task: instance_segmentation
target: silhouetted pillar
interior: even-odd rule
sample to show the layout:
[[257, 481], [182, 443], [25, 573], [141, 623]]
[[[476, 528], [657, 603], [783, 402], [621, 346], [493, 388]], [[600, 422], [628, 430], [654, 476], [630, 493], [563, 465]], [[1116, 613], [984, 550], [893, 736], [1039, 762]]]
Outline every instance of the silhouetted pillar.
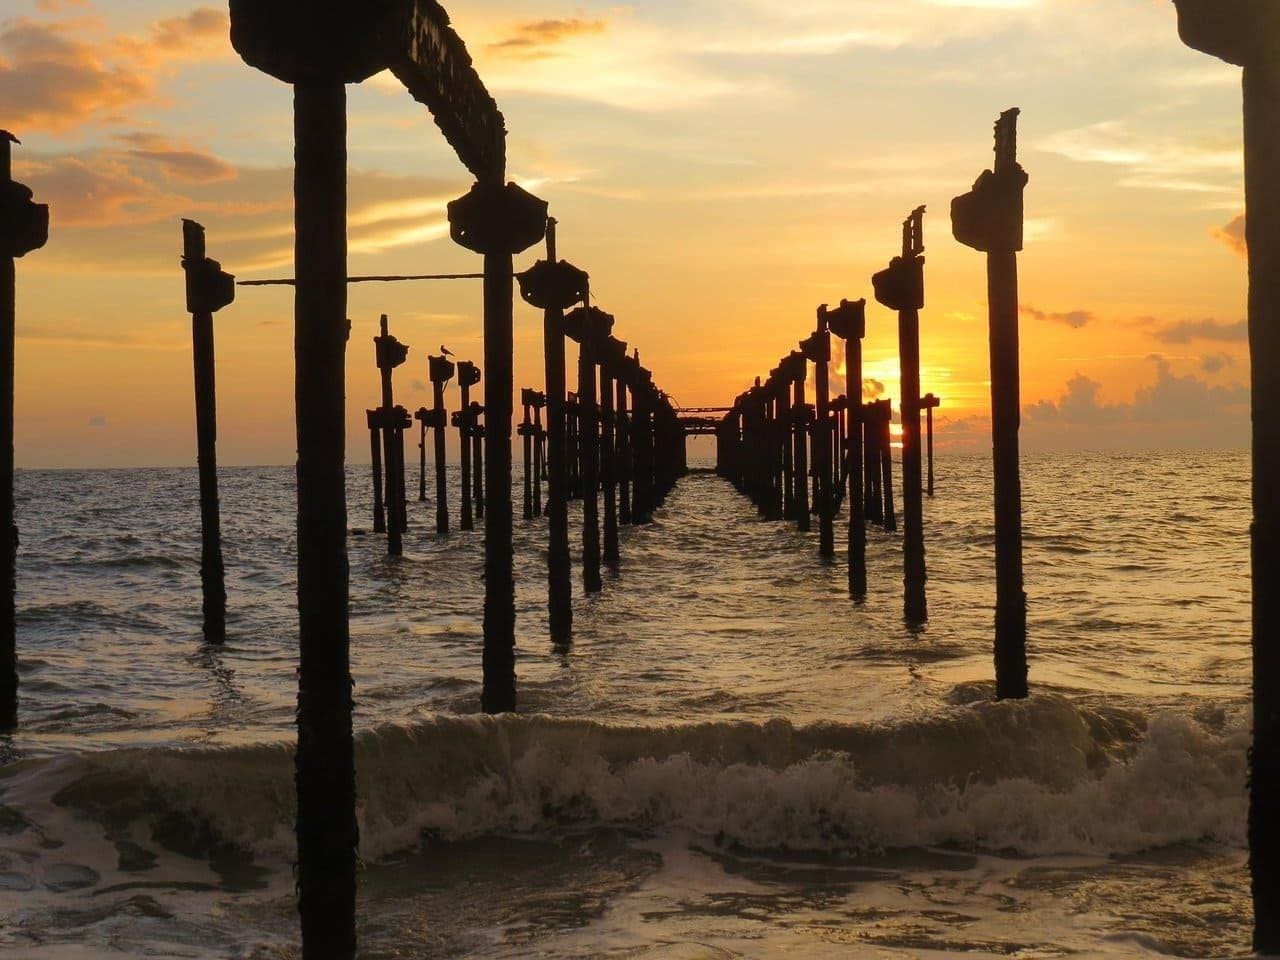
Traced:
[[534, 448], [535, 434], [532, 418], [532, 407], [534, 391], [524, 387], [522, 394], [523, 419], [517, 430], [517, 434], [521, 437], [523, 456], [523, 489], [522, 516], [525, 521], [533, 520], [533, 493], [535, 464], [534, 459]]
[[402, 555], [402, 534], [405, 528], [403, 485], [403, 437], [398, 425], [393, 396], [392, 375], [394, 368], [404, 363], [409, 349], [388, 333], [388, 316], [383, 314], [380, 319], [380, 335], [374, 338], [376, 363], [381, 377], [381, 409], [384, 415], [383, 424], [384, 457], [386, 484], [385, 500], [387, 515], [388, 553], [393, 556]]
[[819, 555], [824, 558], [834, 557], [834, 540], [831, 453], [831, 418], [829, 406], [829, 363], [831, 356], [830, 335], [826, 327], [825, 311], [818, 311], [818, 330], [800, 345], [808, 359], [815, 364], [815, 420], [813, 426], [813, 468], [816, 474], [817, 486], [816, 503], [819, 522]]
[[1280, 10], [1275, 3], [1231, 0], [1176, 0], [1181, 39], [1189, 46], [1243, 67], [1243, 94], [1247, 253], [1249, 264], [1248, 318], [1251, 366], [1253, 475], [1252, 576], [1253, 616], [1253, 745], [1251, 750], [1249, 835], [1254, 921], [1253, 947], [1260, 955], [1280, 954], [1280, 818], [1275, 817], [1280, 805], [1280, 597], [1274, 587], [1280, 572], [1280, 384], [1275, 375], [1280, 362], [1280, 169]]
[[632, 420], [629, 411], [629, 386], [621, 374], [617, 381], [616, 412], [617, 421], [616, 436], [618, 447], [617, 465], [619, 476], [619, 522], [624, 525], [632, 524], [632, 487], [634, 472], [633, 448], [631, 444], [632, 428]]
[[[449, 422], [444, 396], [445, 386], [454, 375], [455, 365], [445, 356], [428, 356], [429, 376], [433, 392], [434, 450], [436, 493], [436, 529], [438, 535], [449, 535], [450, 529], [447, 483], [447, 459], [445, 431]], [[470, 450], [468, 445], [466, 452], [469, 460]], [[469, 488], [464, 484], [469, 496]]]
[[420, 472], [419, 477], [419, 502], [427, 502], [427, 490], [426, 477], [427, 459], [426, 452], [427, 442], [428, 422], [431, 418], [431, 412], [424, 407], [414, 413], [414, 419], [419, 422], [420, 426], [418, 443]]
[[794, 434], [794, 484], [795, 516], [799, 532], [811, 531], [811, 517], [809, 497], [809, 468], [807, 452], [809, 435], [813, 416], [812, 407], [806, 403], [807, 358], [802, 352], [792, 351], [791, 358], [795, 366], [794, 393], [791, 411]]
[[795, 371], [796, 365], [793, 354], [781, 363], [782, 377], [779, 385], [778, 410], [778, 430], [781, 447], [782, 469], [782, 491], [783, 503], [782, 512], [784, 520], [792, 520], [796, 519], [795, 486], [796, 472], [795, 468], [794, 415], [792, 407], [792, 391], [796, 376]]
[[572, 392], [566, 394], [565, 408], [566, 414], [566, 432], [568, 455], [568, 490], [570, 500], [579, 498], [581, 493], [581, 479], [580, 475], [581, 461], [579, 433], [580, 425], [579, 401], [576, 393]]
[[835, 434], [833, 446], [833, 496], [837, 513], [843, 501], [844, 463], [844, 455], [846, 440], [846, 420], [847, 398], [842, 394], [832, 400], [832, 409], [834, 414]]
[[864, 512], [868, 522], [883, 526], [883, 496], [881, 490], [880, 443], [881, 437], [879, 417], [879, 408], [877, 402], [871, 401], [862, 405], [864, 448]]
[[460, 455], [461, 509], [461, 529], [467, 531], [474, 530], [474, 513], [473, 456], [470, 388], [480, 382], [480, 370], [474, 363], [463, 361], [456, 364], [456, 373], [460, 390], [459, 408], [451, 418], [452, 425], [458, 430]]
[[483, 519], [485, 514], [484, 471], [484, 443], [486, 435], [486, 427], [480, 422], [485, 407], [477, 401], [471, 401], [468, 407], [468, 426], [470, 437], [472, 464], [472, 493], [476, 519]]
[[933, 411], [942, 405], [940, 399], [932, 393], [928, 393], [922, 399], [922, 406], [926, 414], [926, 435], [927, 475], [926, 492], [929, 497], [935, 496], [934, 453], [934, 420]]
[[1016, 158], [1016, 124], [1019, 111], [1015, 108], [1002, 114], [996, 125], [995, 169], [983, 172], [971, 192], [955, 199], [952, 205], [953, 232], [960, 242], [987, 253], [991, 370], [997, 591], [995, 642], [996, 683], [998, 699], [1027, 697], [1026, 622], [1026, 598], [1023, 586], [1021, 492], [1019, 458], [1020, 396], [1017, 253], [1022, 247], [1023, 194], [1028, 178]]
[[386, 530], [383, 496], [383, 472], [381, 440], [383, 417], [380, 409], [366, 410], [370, 436], [371, 468], [373, 488], [373, 532], [385, 534]]
[[572, 577], [568, 530], [569, 454], [567, 431], [565, 338], [564, 310], [587, 297], [588, 278], [586, 273], [557, 258], [555, 219], [547, 219], [546, 226], [547, 257], [522, 274], [520, 278], [522, 296], [530, 304], [544, 310], [544, 352], [548, 447], [546, 462], [548, 486], [546, 510], [548, 518], [548, 602], [550, 639], [557, 645], [568, 644], [572, 634]]
[[545, 475], [545, 446], [546, 436], [542, 421], [542, 410], [546, 404], [546, 394], [538, 391], [534, 396], [533, 410], [534, 418], [534, 469], [533, 492], [533, 513], [535, 517], [543, 516], [542, 495], [542, 486]]
[[14, 417], [16, 274], [15, 259], [44, 246], [48, 235], [48, 206], [32, 202], [32, 191], [12, 179], [11, 150], [17, 139], [7, 131], [0, 130], [0, 348], [4, 354], [0, 362], [0, 484], [0, 584], [4, 596], [0, 600], [0, 712], [0, 730], [11, 730], [17, 726], [18, 681], [16, 631], [16, 560], [18, 541], [14, 495]]
[[578, 453], [580, 490], [583, 501], [582, 548], [583, 582], [586, 593], [596, 593], [602, 589], [599, 508], [599, 460], [597, 354], [601, 343], [608, 336], [613, 324], [613, 317], [595, 307], [583, 306], [575, 310], [565, 318], [566, 330], [579, 346], [577, 406], [578, 416]]
[[849, 506], [848, 521], [848, 580], [850, 593], [856, 599], [865, 598], [867, 591], [866, 558], [866, 520], [863, 496], [863, 471], [862, 434], [863, 408], [861, 401], [862, 367], [862, 340], [865, 335], [865, 298], [857, 301], [843, 300], [838, 308], [828, 311], [826, 319], [829, 329], [845, 342], [846, 393], [844, 406], [848, 419], [842, 462], [847, 462], [847, 471]]
[[877, 300], [898, 313], [901, 388], [900, 409], [902, 425], [904, 596], [904, 616], [908, 623], [917, 624], [927, 621], [926, 573], [923, 531], [922, 476], [920, 433], [919, 311], [924, 305], [922, 220], [925, 207], [918, 207], [903, 224], [902, 255], [894, 258], [888, 268], [873, 277]]
[[880, 435], [879, 444], [881, 473], [880, 490], [883, 500], [883, 523], [884, 529], [891, 532], [897, 530], [896, 510], [894, 501], [892, 439], [892, 400], [886, 399], [878, 402]]
[[[206, 643], [225, 642], [226, 597], [220, 527], [220, 516], [216, 456], [216, 406], [213, 313], [234, 301], [234, 277], [221, 271], [219, 262], [206, 258], [205, 231], [198, 222], [183, 219], [184, 248], [182, 262], [186, 278], [187, 310], [192, 316], [197, 448], [201, 519], [201, 576], [203, 604], [203, 633]], [[0, 135], [1, 149], [8, 150], [8, 143]]]
[[603, 546], [602, 558], [604, 563], [616, 567], [620, 561], [615, 457], [616, 459], [616, 420], [614, 410], [614, 380], [610, 370], [618, 358], [613, 344], [617, 341], [609, 341], [605, 346], [600, 372], [600, 412], [601, 428], [600, 465], [604, 507]]
[[640, 366], [637, 388], [633, 395], [633, 430], [632, 439], [635, 465], [633, 492], [632, 523], [638, 525], [651, 523], [654, 503], [653, 387], [649, 379], [649, 372]]

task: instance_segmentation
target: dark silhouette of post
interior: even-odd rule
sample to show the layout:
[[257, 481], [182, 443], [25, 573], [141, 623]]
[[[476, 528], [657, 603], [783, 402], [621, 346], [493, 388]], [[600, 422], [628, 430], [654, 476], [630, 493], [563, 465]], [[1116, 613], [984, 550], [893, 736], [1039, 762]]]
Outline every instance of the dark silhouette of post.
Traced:
[[455, 366], [461, 396], [459, 409], [455, 414], [453, 422], [458, 431], [460, 444], [461, 484], [462, 488], [461, 529], [467, 532], [474, 529], [472, 462], [471, 409], [470, 389], [479, 383], [481, 378], [480, 369], [473, 363], [464, 360]]
[[474, 400], [469, 403], [467, 408], [472, 460], [472, 493], [476, 519], [483, 519], [485, 514], [484, 477], [484, 449], [485, 427], [481, 422], [484, 411], [484, 405]]
[[834, 515], [831, 491], [832, 472], [831, 463], [831, 417], [829, 407], [829, 364], [831, 356], [830, 334], [827, 329], [825, 311], [818, 311], [818, 330], [801, 344], [801, 348], [808, 360], [815, 364], [815, 419], [812, 426], [813, 468], [816, 475], [816, 505], [819, 523], [819, 555], [824, 558], [834, 558]]
[[530, 304], [544, 310], [544, 352], [548, 447], [547, 459], [548, 573], [549, 638], [557, 645], [568, 644], [572, 635], [572, 576], [568, 534], [568, 460], [564, 310], [587, 297], [588, 278], [586, 273], [557, 258], [555, 220], [547, 219], [545, 232], [547, 257], [522, 274], [520, 280], [522, 297]]
[[632, 417], [629, 405], [630, 387], [625, 374], [627, 369], [627, 359], [624, 352], [624, 357], [619, 363], [615, 413], [617, 421], [616, 430], [616, 439], [618, 447], [617, 459], [619, 512], [619, 524], [630, 525], [632, 521], [632, 491], [634, 472], [634, 459], [632, 443]]
[[383, 418], [380, 408], [366, 411], [370, 434], [371, 466], [373, 489], [373, 532], [378, 533], [386, 533], [385, 512], [383, 497], [383, 470], [381, 444], [381, 437]]
[[414, 419], [420, 423], [420, 432], [418, 445], [420, 465], [419, 486], [419, 502], [427, 502], [427, 493], [426, 474], [427, 458], [426, 454], [428, 423], [430, 419], [430, 411], [423, 407], [414, 413]]
[[1251, 750], [1249, 835], [1254, 921], [1253, 945], [1258, 954], [1280, 954], [1280, 820], [1275, 813], [1280, 804], [1280, 600], [1274, 586], [1280, 567], [1280, 383], [1275, 376], [1280, 360], [1280, 38], [1280, 6], [1258, 0], [1176, 0], [1180, 37], [1191, 47], [1243, 67], [1243, 110], [1247, 248], [1249, 263], [1249, 333], [1251, 364], [1253, 473], [1252, 577], [1253, 607], [1253, 745]]
[[568, 473], [568, 495], [571, 500], [580, 498], [581, 493], [581, 460], [579, 436], [580, 416], [578, 396], [575, 392], [568, 392], [565, 399], [566, 434]]
[[897, 523], [893, 492], [892, 420], [892, 400], [886, 399], [877, 402], [878, 416], [878, 425], [880, 433], [879, 441], [881, 474], [879, 487], [883, 502], [882, 513], [884, 530], [897, 531]]
[[216, 406], [213, 314], [234, 301], [234, 277], [222, 271], [218, 262], [207, 258], [204, 227], [195, 221], [183, 219], [183, 265], [185, 274], [187, 311], [191, 314], [192, 324], [198, 466], [201, 520], [201, 556], [200, 571], [202, 588], [203, 636], [207, 643], [225, 643], [226, 593], [220, 526], [220, 514], [216, 454]]
[[[348, 332], [346, 317], [346, 148], [345, 83], [358, 83], [389, 68], [414, 97], [429, 107], [447, 139], [471, 172], [500, 192], [505, 173], [505, 123], [441, 6], [429, 0], [370, 4], [339, 0], [303, 7], [285, 0], [230, 0], [231, 42], [245, 62], [295, 87], [295, 229], [296, 399], [298, 430], [298, 585], [301, 658], [299, 674], [297, 777], [298, 892], [304, 960], [346, 960], [355, 956], [355, 874], [358, 840], [356, 819], [349, 660], [349, 570], [347, 558], [344, 459], [344, 355]], [[507, 293], [506, 325], [498, 308], [486, 311], [486, 346], [498, 354], [498, 363], [485, 362], [494, 379], [510, 390], [510, 256], [485, 264], [487, 299], [496, 303]], [[486, 666], [493, 644], [488, 627], [491, 599], [510, 585], [510, 526], [500, 531], [505, 547], [486, 539]], [[513, 218], [487, 204], [485, 216], [450, 218], [454, 238], [485, 236], [483, 223], [498, 224], [501, 233]], [[506, 549], [506, 577], [500, 555]], [[472, 221], [460, 229], [457, 219]]]
[[[445, 356], [429, 356], [429, 378], [433, 389], [434, 449], [436, 491], [436, 530], [438, 535], [447, 536], [450, 532], [447, 481], [447, 459], [445, 431], [448, 423], [448, 418], [444, 395], [446, 385], [455, 373], [455, 364]], [[468, 459], [470, 451], [467, 447]]]
[[899, 347], [902, 393], [900, 404], [902, 427], [904, 595], [904, 617], [908, 623], [921, 624], [927, 620], [926, 571], [923, 532], [922, 475], [920, 428], [919, 312], [924, 304], [922, 223], [924, 207], [918, 207], [904, 223], [901, 256], [893, 258], [888, 268], [873, 277], [876, 299], [899, 314]]
[[523, 458], [523, 492], [522, 515], [524, 520], [528, 521], [534, 518], [533, 501], [534, 474], [535, 470], [534, 446], [536, 438], [532, 415], [535, 392], [529, 388], [523, 388], [521, 396], [523, 411], [523, 418], [516, 433], [522, 438]]
[[599, 442], [597, 369], [598, 353], [611, 331], [614, 321], [612, 316], [593, 306], [583, 306], [574, 310], [564, 318], [565, 332], [579, 344], [577, 407], [578, 411], [578, 447], [580, 490], [583, 501], [583, 587], [588, 594], [602, 590], [599, 506]]
[[863, 496], [862, 411], [861, 395], [862, 373], [862, 340], [865, 335], [865, 298], [857, 301], [842, 300], [839, 307], [827, 313], [827, 324], [830, 330], [845, 342], [847, 433], [847, 471], [849, 506], [848, 521], [848, 580], [850, 593], [856, 599], [865, 598], [867, 591], [866, 556], [866, 520]]
[[540, 518], [543, 514], [542, 497], [542, 487], [545, 476], [545, 454], [546, 434], [542, 421], [542, 411], [546, 405], [546, 392], [537, 392], [534, 396], [533, 410], [534, 416], [534, 446], [533, 515]]
[[615, 382], [613, 373], [625, 352], [625, 345], [614, 339], [610, 338], [601, 344], [600, 387], [600, 418], [601, 426], [600, 469], [603, 498], [603, 542], [602, 559], [605, 564], [615, 568], [620, 562], [616, 466], [617, 441], [616, 436], [616, 418], [614, 410]]
[[806, 402], [807, 359], [803, 352], [793, 351], [791, 357], [795, 367], [794, 391], [791, 412], [794, 434], [794, 510], [799, 532], [809, 532], [811, 528], [811, 513], [809, 495], [808, 437], [812, 427], [814, 412], [813, 407]]
[[929, 497], [935, 496], [934, 452], [934, 420], [933, 411], [941, 406], [941, 400], [932, 393], [928, 393], [922, 399], [921, 403], [926, 415], [926, 433], [927, 475], [926, 492]]
[[0, 696], [0, 731], [17, 727], [18, 680], [16, 632], [16, 560], [18, 541], [14, 495], [14, 381], [15, 375], [16, 259], [44, 246], [47, 241], [49, 220], [48, 205], [34, 204], [32, 190], [12, 179], [11, 150], [17, 139], [7, 131], [0, 130], [0, 350], [5, 351], [0, 366], [0, 427], [0, 481], [3, 485], [0, 497], [0, 589], [5, 593], [0, 602]]
[[956, 198], [952, 205], [953, 234], [962, 243], [987, 253], [991, 372], [995, 518], [996, 600], [995, 655], [997, 698], [1022, 698], [1028, 695], [1026, 644], [1026, 598], [1024, 590], [1022, 554], [1022, 516], [1019, 453], [1020, 402], [1017, 253], [1023, 246], [1023, 193], [1029, 178], [1018, 163], [1016, 152], [1016, 125], [1019, 112], [1016, 108], [1004, 112], [996, 124], [995, 170], [984, 171], [968, 194]]
[[394, 403], [392, 379], [393, 370], [406, 361], [409, 348], [389, 334], [387, 314], [380, 317], [380, 335], [374, 338], [376, 363], [380, 373], [383, 422], [383, 438], [386, 485], [385, 500], [387, 515], [388, 554], [392, 556], [399, 556], [403, 553], [402, 534], [407, 525], [404, 497], [403, 438], [403, 422]]
[[880, 453], [881, 433], [879, 408], [876, 400], [862, 404], [862, 414], [864, 445], [864, 512], [868, 523], [884, 526], [883, 497], [881, 490], [881, 478]]

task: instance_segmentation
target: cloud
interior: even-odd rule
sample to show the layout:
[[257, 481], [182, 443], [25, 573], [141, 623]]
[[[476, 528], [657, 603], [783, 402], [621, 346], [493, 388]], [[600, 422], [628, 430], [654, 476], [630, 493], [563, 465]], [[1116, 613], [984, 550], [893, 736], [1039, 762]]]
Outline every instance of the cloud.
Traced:
[[0, 113], [14, 130], [59, 132], [93, 123], [117, 123], [124, 109], [156, 100], [156, 84], [166, 66], [227, 49], [227, 20], [225, 12], [204, 7], [184, 16], [157, 21], [142, 37], [103, 37], [94, 33], [100, 29], [96, 20], [69, 20], [42, 22], [23, 17], [6, 22], [0, 30]]
[[1040, 321], [1046, 321], [1064, 324], [1073, 329], [1081, 329], [1095, 318], [1095, 314], [1090, 311], [1078, 309], [1062, 312], [1049, 312], [1041, 310], [1029, 305], [1021, 305], [1020, 310], [1021, 314]]
[[105, 428], [109, 425], [108, 420], [104, 415], [94, 415], [88, 421], [88, 426], [92, 428]]
[[1078, 162], [1110, 165], [1127, 169], [1128, 173], [1119, 181], [1119, 185], [1137, 188], [1196, 193], [1240, 192], [1244, 154], [1237, 143], [1199, 142], [1165, 134], [1135, 131], [1124, 121], [1114, 120], [1062, 131], [1046, 137], [1038, 144], [1039, 148]]
[[1043, 400], [1026, 408], [1026, 417], [1031, 424], [1059, 424], [1079, 426], [1106, 426], [1124, 423], [1140, 425], [1182, 423], [1199, 424], [1208, 428], [1222, 425], [1223, 418], [1237, 419], [1247, 414], [1250, 397], [1249, 388], [1243, 385], [1213, 386], [1191, 374], [1179, 376], [1164, 357], [1151, 357], [1157, 370], [1154, 384], [1138, 388], [1130, 403], [1106, 403], [1099, 398], [1103, 384], [1079, 372], [1067, 382], [1065, 392], [1057, 401]]
[[509, 55], [529, 59], [553, 56], [559, 52], [556, 48], [561, 46], [568, 38], [585, 34], [598, 34], [606, 29], [605, 21], [573, 19], [549, 19], [519, 23], [511, 35], [488, 44], [490, 49]]
[[1247, 256], [1246, 227], [1246, 217], [1243, 213], [1235, 217], [1222, 227], [1211, 230], [1211, 235], [1241, 257]]
[[863, 379], [862, 396], [864, 402], [876, 399], [884, 395], [886, 388], [884, 383], [880, 380], [869, 378]]
[[1202, 358], [1200, 366], [1202, 371], [1209, 373], [1217, 373], [1229, 367], [1234, 367], [1236, 363], [1236, 359], [1227, 353], [1210, 354]]
[[135, 132], [118, 136], [117, 140], [129, 146], [128, 152], [131, 156], [152, 164], [168, 179], [188, 183], [205, 183], [235, 179], [236, 171], [234, 167], [210, 153], [174, 143], [155, 133]]
[[1223, 342], [1246, 342], [1248, 338], [1247, 321], [1223, 322], [1212, 319], [1205, 319], [1194, 321], [1182, 321], [1153, 332], [1153, 336], [1159, 341], [1170, 344], [1186, 344], [1195, 340]]

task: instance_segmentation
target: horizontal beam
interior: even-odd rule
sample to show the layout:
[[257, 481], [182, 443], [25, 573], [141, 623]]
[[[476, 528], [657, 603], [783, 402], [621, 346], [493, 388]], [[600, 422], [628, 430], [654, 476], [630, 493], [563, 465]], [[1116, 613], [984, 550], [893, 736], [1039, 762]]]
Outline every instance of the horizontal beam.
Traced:
[[[395, 275], [352, 276], [347, 278], [347, 283], [388, 282], [442, 280], [483, 279], [485, 275], [481, 273], [469, 273], [465, 274]], [[238, 286], [292, 286], [296, 284], [296, 280], [292, 278], [241, 280], [236, 282]]]

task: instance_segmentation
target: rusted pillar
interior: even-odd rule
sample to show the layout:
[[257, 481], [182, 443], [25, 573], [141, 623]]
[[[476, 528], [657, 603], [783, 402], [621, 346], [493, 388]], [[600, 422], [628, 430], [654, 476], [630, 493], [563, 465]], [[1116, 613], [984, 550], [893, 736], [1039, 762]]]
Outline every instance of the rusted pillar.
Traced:
[[386, 528], [383, 495], [383, 472], [381, 440], [383, 417], [380, 409], [366, 410], [370, 434], [371, 468], [373, 488], [373, 532], [378, 533], [386, 533]]
[[18, 541], [14, 495], [14, 404], [16, 288], [16, 259], [44, 246], [48, 235], [48, 206], [33, 202], [30, 189], [12, 180], [11, 150], [17, 139], [7, 131], [0, 130], [0, 349], [5, 354], [0, 361], [0, 470], [0, 576], [0, 589], [5, 594], [0, 600], [0, 713], [0, 730], [11, 730], [17, 726], [18, 683], [16, 629], [16, 560]]
[[809, 494], [808, 436], [811, 428], [813, 411], [806, 401], [807, 359], [803, 352], [793, 351], [790, 356], [790, 362], [794, 364], [793, 396], [791, 414], [794, 433], [794, 483], [795, 517], [799, 531], [808, 533], [811, 529], [811, 516]]
[[467, 532], [474, 529], [473, 495], [474, 491], [472, 478], [473, 458], [470, 389], [481, 381], [480, 369], [472, 362], [462, 361], [456, 364], [456, 372], [460, 394], [460, 404], [452, 419], [452, 425], [457, 428], [460, 443], [461, 495], [461, 529]]
[[800, 345], [806, 357], [815, 364], [815, 419], [812, 430], [813, 462], [817, 485], [816, 504], [819, 523], [819, 555], [824, 558], [834, 557], [834, 538], [831, 454], [832, 449], [829, 383], [829, 364], [831, 356], [830, 334], [826, 326], [825, 309], [818, 312], [818, 330]]
[[419, 502], [427, 502], [426, 468], [427, 464], [426, 450], [428, 410], [421, 408], [413, 414], [415, 419], [420, 423], [419, 440], [417, 446], [419, 453], [419, 464], [420, 468], [419, 479]]
[[612, 338], [603, 343], [600, 372], [600, 418], [601, 424], [600, 469], [604, 508], [603, 543], [602, 559], [605, 564], [616, 567], [620, 561], [616, 469], [616, 418], [614, 410], [614, 382], [613, 371], [625, 348]]
[[923, 523], [920, 416], [919, 312], [924, 304], [922, 221], [925, 207], [918, 207], [903, 223], [902, 254], [892, 260], [889, 267], [873, 277], [877, 300], [899, 314], [899, 348], [902, 393], [900, 404], [902, 427], [903, 488], [904, 617], [909, 624], [921, 624], [927, 620], [926, 575]]
[[583, 501], [583, 582], [586, 593], [596, 593], [602, 589], [599, 507], [599, 460], [597, 356], [601, 343], [608, 337], [614, 321], [612, 316], [592, 306], [581, 306], [565, 318], [565, 330], [579, 345], [577, 408], [578, 412], [578, 447], [580, 490]]
[[634, 472], [634, 460], [631, 442], [632, 430], [632, 420], [629, 411], [629, 386], [622, 372], [626, 366], [624, 356], [617, 381], [616, 410], [616, 436], [618, 448], [617, 467], [619, 478], [619, 522], [624, 525], [632, 524], [632, 498], [631, 494]]
[[402, 534], [405, 528], [403, 489], [403, 441], [396, 414], [393, 396], [392, 371], [407, 360], [408, 348], [388, 333], [388, 317], [384, 313], [380, 319], [380, 335], [374, 338], [376, 364], [380, 372], [381, 384], [381, 410], [384, 416], [383, 425], [384, 457], [386, 484], [385, 500], [387, 516], [388, 552], [392, 557], [402, 555]]
[[477, 401], [471, 401], [468, 407], [468, 428], [470, 436], [472, 463], [472, 494], [476, 519], [484, 519], [486, 498], [484, 492], [484, 451], [486, 428], [481, 422], [485, 407]]
[[535, 471], [534, 452], [535, 433], [532, 418], [532, 408], [534, 391], [525, 387], [520, 395], [523, 409], [523, 419], [517, 430], [517, 435], [521, 438], [523, 455], [523, 485], [522, 518], [527, 521], [532, 520], [534, 516], [533, 503], [534, 469]]
[[881, 491], [880, 443], [881, 435], [877, 402], [872, 401], [862, 404], [864, 448], [864, 513], [869, 523], [883, 526], [883, 497]]
[[866, 520], [863, 496], [862, 411], [861, 395], [862, 373], [862, 340], [865, 335], [865, 298], [857, 301], [842, 300], [840, 306], [828, 312], [827, 321], [830, 330], [845, 342], [846, 393], [844, 405], [848, 419], [842, 462], [846, 464], [849, 503], [848, 524], [848, 579], [850, 594], [856, 599], [865, 598], [867, 591], [866, 562]]
[[186, 277], [187, 310], [192, 317], [197, 447], [201, 519], [201, 575], [203, 606], [203, 632], [205, 643], [225, 643], [226, 597], [220, 527], [220, 514], [216, 458], [216, 405], [213, 313], [234, 301], [234, 277], [221, 271], [219, 262], [206, 258], [205, 231], [198, 222], [183, 219], [184, 246], [182, 264]]
[[1022, 248], [1023, 194], [1028, 178], [1016, 159], [1016, 124], [1019, 111], [1015, 108], [1002, 114], [996, 125], [995, 170], [984, 171], [971, 192], [954, 199], [952, 207], [953, 232], [960, 242], [987, 253], [990, 336], [997, 581], [995, 647], [997, 698], [1022, 698], [1028, 695], [1026, 648], [1026, 599], [1023, 580], [1019, 450], [1020, 402], [1017, 253]]
[[1280, 954], [1280, 821], [1274, 813], [1280, 805], [1280, 600], [1274, 586], [1280, 567], [1280, 386], [1274, 373], [1280, 361], [1280, 138], [1280, 8], [1276, 3], [1236, 0], [1175, 0], [1180, 37], [1191, 47], [1243, 67], [1243, 106], [1247, 252], [1249, 265], [1248, 319], [1251, 363], [1253, 474], [1252, 577], [1253, 615], [1253, 745], [1251, 750], [1249, 835], [1254, 921], [1253, 945], [1257, 954]]
[[433, 392], [434, 451], [436, 490], [436, 529], [438, 535], [449, 535], [450, 529], [447, 483], [447, 459], [445, 430], [449, 424], [444, 395], [446, 383], [454, 376], [455, 365], [445, 356], [428, 356], [429, 376]]
[[932, 393], [923, 396], [921, 403], [926, 415], [926, 435], [927, 475], [926, 492], [929, 497], [935, 496], [934, 452], [934, 420], [933, 411], [942, 405], [940, 399]]
[[534, 450], [533, 507], [533, 515], [540, 518], [543, 514], [542, 487], [545, 475], [545, 449], [546, 435], [542, 420], [542, 411], [546, 404], [546, 396], [544, 392], [535, 392], [533, 406], [534, 422], [534, 432], [533, 436]]
[[894, 499], [892, 437], [892, 400], [886, 399], [877, 403], [879, 419], [878, 424], [880, 432], [879, 443], [881, 474], [879, 487], [883, 501], [882, 513], [884, 530], [897, 531], [897, 523]]
[[548, 602], [550, 638], [555, 645], [568, 644], [572, 634], [572, 576], [569, 546], [568, 515], [569, 451], [567, 437], [565, 337], [564, 310], [587, 297], [588, 274], [557, 258], [555, 219], [547, 219], [546, 226], [547, 257], [522, 274], [520, 278], [522, 296], [530, 304], [544, 310], [544, 351], [548, 449], [546, 462], [548, 483], [546, 511], [548, 518]]

